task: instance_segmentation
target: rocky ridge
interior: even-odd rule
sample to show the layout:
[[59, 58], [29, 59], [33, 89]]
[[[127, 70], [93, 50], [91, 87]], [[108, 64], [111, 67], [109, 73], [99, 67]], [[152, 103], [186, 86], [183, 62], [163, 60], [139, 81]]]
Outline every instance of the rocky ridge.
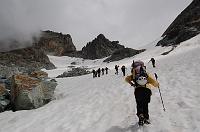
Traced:
[[200, 33], [200, 0], [193, 0], [192, 2], [187, 8], [182, 11], [162, 35], [163, 39], [158, 42], [157, 45], [158, 46], [175, 46], [181, 43], [182, 42], [187, 40], [195, 36]]
[[119, 44], [119, 41], [111, 41], [106, 38], [103, 34], [99, 34], [94, 40], [88, 43], [87, 44], [87, 45], [82, 48], [82, 57], [85, 59], [98, 59], [106, 57], [110, 55], [115, 51], [119, 49], [123, 49], [124, 47], [124, 46]]
[[68, 53], [75, 52], [76, 50], [76, 48], [73, 43], [72, 40], [71, 36], [68, 34], [65, 35], [65, 34], [55, 32], [51, 31], [47, 30], [49, 31], [42, 31], [41, 34], [40, 40], [34, 45], [37, 47], [42, 48], [45, 52], [47, 54], [57, 56], [62, 56], [67, 54]]

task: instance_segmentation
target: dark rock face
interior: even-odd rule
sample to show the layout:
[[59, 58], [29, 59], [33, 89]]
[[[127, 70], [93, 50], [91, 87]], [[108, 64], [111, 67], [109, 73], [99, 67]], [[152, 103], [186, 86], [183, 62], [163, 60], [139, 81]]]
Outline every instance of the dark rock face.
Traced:
[[65, 35], [61, 33], [58, 33], [50, 31], [44, 31], [41, 33], [41, 37], [38, 43], [34, 44], [38, 47], [41, 48], [46, 52], [44, 53], [49, 54], [57, 56], [62, 56], [67, 54], [68, 53], [75, 52], [76, 50], [76, 48], [73, 43], [72, 40], [71, 36], [69, 34]]
[[[18, 73], [18, 71], [23, 72], [27, 72], [37, 70], [44, 68], [49, 69], [54, 69], [55, 67], [49, 60], [48, 56], [43, 52], [43, 50], [37, 48], [31, 47], [29, 48], [27, 48], [15, 50], [7, 52], [1, 52], [0, 55], [0, 66], [5, 69], [8, 68], [7, 72], [8, 71], [13, 69], [15, 70], [11, 73]], [[0, 75], [2, 75], [1, 73], [0, 71]], [[2, 72], [4, 72], [3, 70]]]
[[12, 66], [0, 65], [0, 76], [4, 78], [8, 78], [12, 76], [12, 75], [19, 74], [21, 72], [26, 71], [26, 69], [22, 67], [23, 68], [19, 67], [21, 68], [17, 67], [13, 66], [15, 65]]
[[106, 38], [105, 37], [103, 34], [101, 34], [96, 37], [98, 38], [96, 38], [91, 42], [87, 43], [87, 45], [83, 47], [81, 53], [82, 51], [82, 58], [87, 59], [98, 59], [103, 58], [110, 55], [115, 51], [119, 49], [123, 49], [125, 47], [122, 45], [120, 45], [118, 41], [110, 41]]
[[125, 58], [134, 56], [135, 55], [145, 51], [144, 49], [142, 50], [137, 50], [129, 48], [123, 48], [125, 49], [120, 49], [114, 52], [111, 56], [112, 57], [110, 57], [105, 60], [104, 61], [104, 62], [108, 62], [117, 61]]
[[162, 40], [157, 43], [157, 46], [166, 46], [177, 45], [184, 41], [189, 39], [195, 36], [200, 33], [200, 0], [193, 0], [193, 2], [183, 11], [181, 13], [167, 29], [163, 34], [162, 36], [164, 37]]

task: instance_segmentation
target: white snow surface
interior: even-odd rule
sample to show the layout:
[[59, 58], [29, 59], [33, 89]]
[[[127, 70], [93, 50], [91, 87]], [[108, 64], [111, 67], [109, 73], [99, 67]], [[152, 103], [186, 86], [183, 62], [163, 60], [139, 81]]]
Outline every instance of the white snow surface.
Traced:
[[[108, 63], [104, 63], [103, 59], [97, 60], [86, 60], [74, 58], [49, 56], [50, 60], [56, 65], [57, 69], [53, 70], [46, 70], [51, 78], [55, 78], [56, 76], [69, 69], [72, 61], [77, 63], [73, 66], [80, 67], [78, 66], [94, 69], [101, 68], [107, 66], [110, 68], [109, 73], [99, 78], [92, 78], [92, 74], [76, 77], [57, 79], [58, 85], [55, 91], [55, 100], [40, 108], [32, 110], [26, 110], [14, 112], [8, 111], [0, 113], [0, 132], [142, 132], [200, 132], [200, 76], [200, 53], [200, 35], [199, 35], [189, 40], [184, 42], [174, 50], [167, 55], [159, 55], [171, 49], [171, 47], [165, 48], [160, 47], [148, 46], [148, 48], [145, 52], [133, 57], [127, 58], [120, 61]], [[130, 74], [130, 67], [133, 59], [136, 60], [143, 60], [147, 66], [147, 70], [152, 74], [156, 72], [158, 76], [158, 80], [160, 84], [160, 88], [166, 109], [164, 113], [162, 106], [159, 93], [157, 88], [153, 89], [152, 92], [151, 102], [149, 105], [149, 111], [151, 124], [143, 127], [137, 127], [136, 105], [134, 95], [134, 88], [125, 82], [121, 72], [119, 75], [115, 75], [114, 66], [115, 64], [127, 66], [127, 75]], [[156, 68], [152, 68], [152, 64], [148, 62], [152, 56], [156, 59]]]

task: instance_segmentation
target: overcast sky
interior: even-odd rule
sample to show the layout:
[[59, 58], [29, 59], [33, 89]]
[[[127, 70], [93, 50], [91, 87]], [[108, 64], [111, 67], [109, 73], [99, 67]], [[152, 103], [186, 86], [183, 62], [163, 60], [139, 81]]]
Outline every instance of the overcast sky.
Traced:
[[78, 50], [82, 48], [88, 42], [94, 39], [97, 35], [101, 33], [111, 40], [117, 40], [127, 47], [136, 48], [158, 39], [170, 24], [182, 10], [186, 8], [193, 0], [0, 0], [0, 40], [12, 37], [22, 40], [30, 40], [31, 36], [41, 30], [51, 30], [71, 35], [74, 43]]

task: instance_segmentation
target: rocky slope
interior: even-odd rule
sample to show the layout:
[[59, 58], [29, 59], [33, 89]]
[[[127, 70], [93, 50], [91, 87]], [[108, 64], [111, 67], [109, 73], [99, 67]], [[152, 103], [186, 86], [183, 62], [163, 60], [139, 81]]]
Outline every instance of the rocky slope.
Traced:
[[[41, 68], [52, 69], [56, 67], [50, 62], [48, 57], [46, 55], [42, 49], [39, 49], [34, 47], [30, 47], [28, 48], [21, 49], [5, 52], [0, 52], [0, 65], [1, 69], [0, 71], [0, 75], [5, 74], [11, 74], [9, 73], [5, 73], [5, 69], [9, 69], [6, 71], [10, 72], [12, 70], [22, 72], [27, 72], [37, 70], [43, 69]], [[4, 69], [3, 71], [1, 70]], [[14, 72], [13, 73], [14, 75]]]
[[[47, 103], [53, 99], [53, 93], [56, 86], [56, 82], [48, 80], [48, 74], [41, 71], [38, 71], [43, 68], [48, 69], [52, 69], [56, 67], [50, 62], [48, 56], [44, 53], [43, 49], [32, 46], [32, 47], [20, 49], [9, 51], [4, 52], [0, 52], [0, 112], [2, 112], [6, 110], [14, 110], [28, 109], [37, 108], [42, 106]], [[28, 80], [26, 79], [30, 80], [32, 81], [26, 81]], [[35, 81], [38, 83], [33, 83]], [[11, 94], [14, 93], [16, 94]]]
[[163, 34], [162, 37], [164, 37], [162, 40], [157, 43], [157, 46], [168, 46], [175, 45], [173, 46], [180, 44], [180, 42], [182, 42], [191, 38], [195, 36], [200, 33], [200, 0], [193, 0], [193, 1], [186, 9], [181, 12], [173, 22], [167, 29]]

